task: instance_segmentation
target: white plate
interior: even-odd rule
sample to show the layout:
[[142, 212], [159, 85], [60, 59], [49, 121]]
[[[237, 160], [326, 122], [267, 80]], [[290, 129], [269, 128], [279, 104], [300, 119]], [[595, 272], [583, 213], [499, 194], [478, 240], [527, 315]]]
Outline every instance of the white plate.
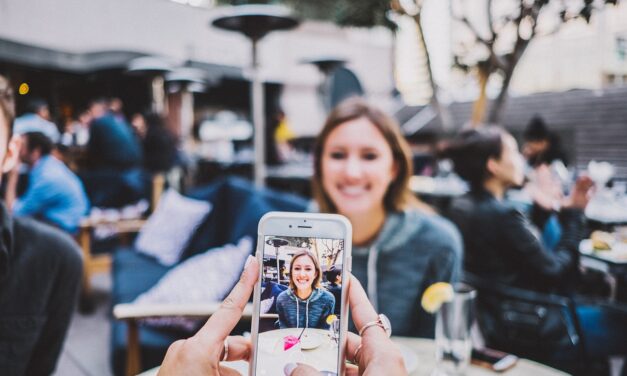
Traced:
[[592, 246], [592, 239], [585, 239], [580, 242], [579, 247], [579, 251], [581, 254], [590, 255], [612, 262], [617, 263], [627, 263], [627, 244], [625, 243], [618, 242], [614, 244], [612, 250], [595, 251]]
[[316, 333], [308, 333], [306, 331], [300, 339], [301, 343], [301, 348], [304, 350], [309, 350], [314, 349], [318, 347], [322, 344], [322, 339], [320, 335]]
[[404, 360], [406, 370], [410, 374], [415, 371], [418, 367], [418, 358], [414, 352], [408, 347], [404, 345], [396, 343], [400, 351], [402, 356]]

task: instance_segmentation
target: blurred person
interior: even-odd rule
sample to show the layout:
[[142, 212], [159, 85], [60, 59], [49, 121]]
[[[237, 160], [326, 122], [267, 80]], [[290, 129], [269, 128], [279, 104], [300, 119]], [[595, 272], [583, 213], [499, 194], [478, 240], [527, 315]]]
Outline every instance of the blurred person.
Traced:
[[131, 126], [109, 112], [106, 100], [98, 99], [91, 102], [90, 107], [90, 112], [93, 119], [90, 125], [90, 135], [87, 147], [87, 162], [89, 167], [79, 173], [93, 206], [102, 207], [121, 207], [145, 197], [146, 181], [141, 169], [142, 161], [142, 152], [141, 147], [131, 128]]
[[76, 146], [80, 147], [87, 145], [89, 138], [89, 125], [92, 120], [91, 112], [86, 108], [78, 110], [78, 115], [67, 124], [61, 138], [61, 143], [67, 147]]
[[568, 165], [568, 161], [565, 153], [562, 147], [560, 138], [556, 133], [550, 130], [543, 119], [539, 115], [535, 115], [528, 124], [523, 134], [524, 141], [523, 150], [523, 154], [527, 160], [528, 164], [533, 167], [536, 167], [543, 164], [549, 165], [556, 161], [561, 161], [564, 165]]
[[177, 157], [177, 144], [175, 136], [167, 129], [164, 119], [159, 115], [155, 113], [149, 113], [145, 115], [137, 114], [133, 116], [132, 124], [136, 134], [140, 137], [143, 149], [144, 163], [144, 168], [151, 173], [167, 172], [175, 165]]
[[541, 230], [544, 245], [551, 249], [556, 247], [561, 236], [562, 229], [556, 214], [560, 209], [560, 203], [563, 198], [564, 180], [569, 178], [566, 166], [568, 162], [559, 137], [555, 132], [551, 131], [540, 116], [536, 115], [530, 121], [523, 134], [524, 142], [522, 149], [528, 165], [527, 180], [524, 189], [534, 202], [530, 208], [528, 214], [533, 224]]
[[[579, 260], [578, 247], [585, 230], [584, 210], [589, 201], [593, 186], [592, 180], [584, 175], [578, 179], [570, 194], [562, 200], [559, 218], [563, 231], [560, 241], [553, 251], [546, 249], [542, 243], [539, 233], [524, 214], [504, 200], [505, 193], [509, 188], [520, 185], [524, 178], [524, 160], [513, 137], [501, 127], [488, 127], [479, 129], [463, 131], [456, 140], [451, 143], [447, 152], [453, 161], [456, 172], [469, 183], [470, 192], [461, 197], [454, 199], [450, 206], [449, 217], [459, 228], [463, 236], [465, 253], [464, 266], [465, 270], [483, 279], [501, 284], [544, 293], [574, 294], [578, 273]], [[627, 314], [618, 309], [601, 307], [596, 301], [591, 303], [581, 300], [577, 310], [586, 342], [595, 344], [594, 348], [587, 349], [591, 355], [627, 354]]]
[[278, 321], [280, 329], [291, 328], [310, 328], [329, 329], [329, 324], [325, 321], [329, 315], [334, 313], [336, 302], [334, 296], [320, 285], [322, 274], [319, 263], [316, 257], [308, 251], [302, 251], [294, 255], [290, 263], [289, 288], [277, 297], [276, 307], [279, 317]]
[[[50, 375], [54, 372], [77, 300], [82, 272], [82, 263], [79, 249], [74, 240], [62, 231], [28, 218], [13, 218], [4, 205], [0, 204], [0, 281], [0, 372], [4, 375]], [[3, 173], [12, 170], [17, 163], [21, 139], [12, 135], [14, 112], [13, 93], [7, 81], [0, 75], [0, 163]]]
[[[342, 267], [332, 266], [326, 273], [326, 277], [329, 283], [327, 289], [335, 298], [335, 302], [341, 302], [342, 274]], [[340, 315], [341, 305], [336, 303], [334, 313], [336, 315]]]
[[27, 106], [26, 113], [15, 119], [14, 134], [18, 135], [30, 132], [41, 132], [51, 139], [54, 144], [60, 141], [60, 133], [58, 128], [54, 123], [50, 121], [50, 113], [48, 103], [42, 99], [38, 98], [34, 98], [29, 101]]
[[[221, 361], [251, 360], [252, 346], [250, 339], [239, 336], [228, 336], [242, 316], [243, 310], [250, 297], [259, 274], [259, 264], [253, 256], [249, 256], [239, 281], [217, 311], [195, 335], [188, 339], [176, 341], [169, 347], [159, 371], [158, 375], [204, 375], [208, 376], [227, 375], [239, 375], [236, 371], [221, 363]], [[368, 324], [370, 328], [364, 331], [361, 337], [351, 333], [347, 336], [346, 356], [353, 364], [347, 365], [347, 375], [354, 376], [359, 374], [374, 375], [387, 375], [402, 376], [407, 374], [401, 352], [379, 325], [370, 325], [377, 320], [377, 315], [360, 283], [353, 276], [348, 285], [349, 304], [352, 314], [352, 319], [356, 328], [363, 328]], [[288, 376], [322, 375], [306, 365], [290, 363], [286, 367], [285, 371]]]
[[[76, 234], [82, 217], [87, 214], [89, 206], [87, 197], [80, 179], [61, 161], [51, 154], [53, 147], [52, 141], [41, 132], [29, 132], [21, 135], [22, 143], [19, 155], [20, 161], [29, 168], [29, 177], [26, 192], [14, 202], [8, 198], [6, 202], [8, 207], [12, 209], [14, 216], [30, 216], [52, 224], [72, 234]], [[18, 169], [14, 168], [10, 173], [7, 185], [7, 192], [16, 190]], [[9, 192], [7, 196], [13, 196]]]
[[351, 98], [340, 103], [329, 115], [316, 143], [314, 151], [314, 171], [312, 191], [320, 212], [343, 214], [348, 218], [353, 227], [352, 273], [365, 285], [372, 304], [389, 318], [398, 336], [434, 337], [435, 317], [421, 308], [420, 301], [423, 293], [428, 286], [439, 281], [453, 282], [459, 277], [462, 255], [461, 239], [459, 233], [449, 221], [435, 214], [409, 191], [408, 182], [413, 172], [410, 149], [397, 124], [390, 116], [359, 98]]
[[112, 116], [116, 117], [118, 121], [125, 122], [127, 121], [125, 115], [124, 117], [123, 109], [124, 105], [121, 99], [117, 97], [113, 97], [108, 100], [108, 109], [112, 115]]

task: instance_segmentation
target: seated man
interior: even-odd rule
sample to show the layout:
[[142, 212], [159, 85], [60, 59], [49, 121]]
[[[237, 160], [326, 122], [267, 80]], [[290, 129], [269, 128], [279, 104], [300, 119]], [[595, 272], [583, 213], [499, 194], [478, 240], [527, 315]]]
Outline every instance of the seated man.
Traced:
[[[55, 225], [70, 233], [76, 233], [82, 217], [88, 213], [88, 200], [81, 182], [78, 178], [66, 165], [51, 154], [53, 147], [52, 141], [41, 132], [31, 132], [22, 135], [22, 145], [19, 156], [22, 163], [30, 167], [29, 179], [26, 191], [13, 205], [13, 212], [15, 216], [31, 216]], [[7, 188], [8, 192], [13, 189], [17, 180], [17, 168], [10, 173]], [[12, 205], [7, 199], [7, 205]]]
[[[66, 234], [50, 226], [25, 218], [13, 218], [4, 205], [0, 204], [0, 302], [0, 372], [4, 375], [49, 375], [53, 373], [57, 362], [77, 299], [82, 271], [80, 252], [75, 242]], [[12, 92], [7, 81], [0, 76], [0, 166], [5, 173], [11, 170], [17, 162], [20, 138], [11, 138], [14, 109]]]

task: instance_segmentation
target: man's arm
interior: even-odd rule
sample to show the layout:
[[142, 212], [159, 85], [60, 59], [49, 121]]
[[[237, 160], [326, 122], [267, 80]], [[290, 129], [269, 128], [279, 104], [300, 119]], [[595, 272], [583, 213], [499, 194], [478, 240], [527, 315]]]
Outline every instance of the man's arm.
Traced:
[[31, 355], [31, 360], [28, 366], [26, 375], [37, 375], [52, 374], [56, 367], [78, 298], [82, 273], [82, 260], [80, 254], [80, 250], [75, 242], [69, 237], [59, 232], [59, 236], [52, 239], [49, 251], [54, 252], [54, 266], [47, 269], [50, 275], [41, 277], [50, 279], [51, 293], [47, 300], [46, 321]]

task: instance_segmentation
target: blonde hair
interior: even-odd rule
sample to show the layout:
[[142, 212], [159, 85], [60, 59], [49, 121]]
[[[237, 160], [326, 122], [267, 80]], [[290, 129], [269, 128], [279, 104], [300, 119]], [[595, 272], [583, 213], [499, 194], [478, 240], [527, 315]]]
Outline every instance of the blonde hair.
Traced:
[[398, 123], [391, 117], [379, 109], [371, 105], [362, 98], [354, 97], [341, 102], [329, 115], [320, 133], [317, 138], [314, 150], [314, 174], [312, 180], [312, 195], [318, 204], [320, 212], [337, 213], [337, 207], [324, 190], [322, 182], [322, 159], [325, 143], [332, 131], [339, 126], [349, 121], [361, 118], [365, 118], [380, 131], [390, 148], [397, 168], [397, 175], [390, 184], [384, 197], [384, 208], [388, 211], [402, 211], [410, 207], [427, 207], [427, 205], [420, 202], [409, 188], [409, 180], [413, 173], [412, 153], [407, 142], [401, 133]]
[[294, 261], [298, 258], [304, 256], [308, 256], [312, 261], [314, 265], [316, 272], [316, 276], [312, 284], [312, 288], [319, 288], [321, 283], [321, 268], [316, 256], [306, 250], [298, 252], [292, 257], [290, 264], [290, 273], [289, 286], [292, 290], [296, 290], [296, 287], [293, 281], [293, 275], [292, 268], [293, 270]]

